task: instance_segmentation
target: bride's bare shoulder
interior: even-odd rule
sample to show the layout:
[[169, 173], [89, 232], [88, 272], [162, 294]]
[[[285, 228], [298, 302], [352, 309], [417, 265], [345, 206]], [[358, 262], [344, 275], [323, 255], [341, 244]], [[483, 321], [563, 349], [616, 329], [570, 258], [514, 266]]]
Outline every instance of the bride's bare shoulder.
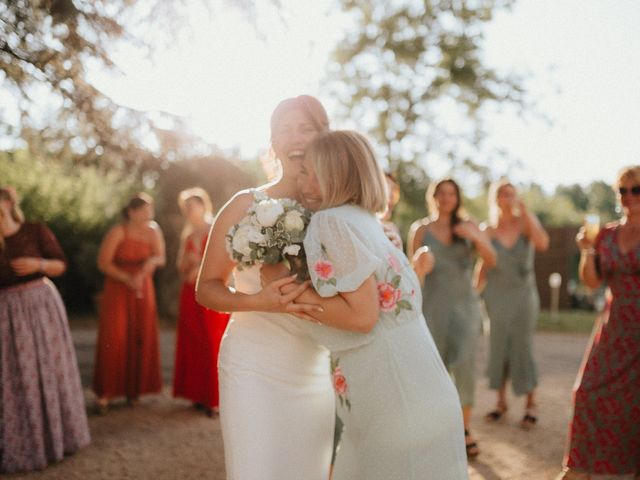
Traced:
[[247, 190], [242, 190], [236, 193], [221, 207], [217, 214], [215, 223], [219, 224], [228, 222], [235, 223], [245, 216], [246, 212], [251, 206], [254, 200], [254, 189], [245, 189]]

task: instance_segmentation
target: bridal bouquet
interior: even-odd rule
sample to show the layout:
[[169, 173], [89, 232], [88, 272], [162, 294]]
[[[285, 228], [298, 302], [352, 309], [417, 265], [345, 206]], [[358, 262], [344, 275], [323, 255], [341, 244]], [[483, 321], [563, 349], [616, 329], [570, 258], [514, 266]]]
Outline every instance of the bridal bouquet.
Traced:
[[232, 227], [227, 235], [227, 249], [232, 259], [238, 263], [240, 268], [266, 263], [275, 264], [284, 261], [289, 264], [291, 271], [298, 274], [298, 281], [307, 278], [308, 274], [302, 243], [312, 213], [295, 201], [290, 199], [271, 199], [264, 196], [257, 196], [247, 214], [240, 222]]

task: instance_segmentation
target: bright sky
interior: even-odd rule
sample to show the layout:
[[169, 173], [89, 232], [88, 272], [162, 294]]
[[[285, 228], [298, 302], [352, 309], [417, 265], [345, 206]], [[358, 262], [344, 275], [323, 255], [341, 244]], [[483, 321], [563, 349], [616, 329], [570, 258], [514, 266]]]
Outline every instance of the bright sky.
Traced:
[[[635, 0], [562, 0], [519, 0], [512, 12], [501, 13], [487, 28], [486, 57], [490, 64], [506, 71], [513, 69], [532, 73], [527, 85], [538, 101], [538, 111], [552, 119], [552, 126], [535, 117], [523, 121], [506, 112], [492, 116], [487, 126], [491, 134], [488, 146], [503, 147], [522, 162], [523, 166], [509, 172], [504, 165], [494, 165], [498, 174], [509, 173], [518, 181], [536, 181], [551, 189], [559, 183], [588, 183], [596, 178], [612, 182], [618, 169], [627, 164], [640, 163], [640, 61], [640, 3]], [[322, 94], [321, 84], [329, 54], [347, 24], [347, 20], [328, 11], [332, 0], [284, 0], [286, 25], [280, 21], [272, 8], [263, 6], [259, 12], [259, 25], [266, 38], [261, 39], [240, 13], [232, 9], [214, 12], [212, 18], [194, 6], [190, 21], [191, 31], [169, 48], [158, 53], [153, 64], [130, 50], [117, 52], [116, 61], [125, 76], [96, 76], [96, 85], [116, 101], [142, 110], [161, 110], [184, 116], [197, 134], [225, 149], [239, 148], [243, 156], [251, 156], [268, 147], [268, 122], [270, 113], [279, 100], [302, 93], [316, 94], [327, 105], [330, 116], [333, 110], [331, 99]]]

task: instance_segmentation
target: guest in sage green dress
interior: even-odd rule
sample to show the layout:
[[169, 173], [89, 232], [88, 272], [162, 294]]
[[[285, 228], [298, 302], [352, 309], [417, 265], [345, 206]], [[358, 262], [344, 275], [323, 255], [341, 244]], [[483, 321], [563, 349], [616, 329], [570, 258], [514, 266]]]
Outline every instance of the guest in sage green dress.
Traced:
[[[461, 209], [462, 200], [459, 185], [452, 179], [446, 178], [431, 185], [427, 193], [427, 201], [431, 216], [414, 222], [410, 231], [408, 243], [409, 256], [419, 277], [424, 277], [422, 309], [428, 326], [444, 363], [452, 377], [457, 388], [463, 412], [467, 457], [476, 457], [480, 451], [470, 431], [470, 421], [475, 389], [475, 346], [482, 319], [479, 299], [474, 289], [473, 278], [474, 267], [478, 256], [488, 265], [495, 263], [495, 252], [488, 238], [473, 221], [464, 218]], [[429, 255], [434, 259], [429, 262]]]
[[490, 224], [486, 230], [497, 252], [497, 264], [492, 267], [483, 263], [478, 276], [479, 289], [483, 287], [483, 296], [490, 321], [490, 346], [488, 372], [490, 389], [497, 390], [497, 401], [495, 409], [487, 414], [486, 419], [490, 421], [500, 420], [507, 410], [506, 386], [507, 378], [511, 379], [512, 389], [517, 396], [526, 395], [525, 412], [520, 424], [525, 430], [533, 427], [537, 420], [535, 390], [538, 381], [536, 367], [533, 355], [533, 335], [539, 311], [539, 299], [535, 280], [534, 263], [534, 252], [547, 250], [549, 237], [537, 218], [518, 197], [515, 187], [505, 179], [491, 185], [489, 193]]
[[320, 306], [319, 310], [303, 315], [310, 334], [331, 351], [332, 369], [338, 414], [344, 423], [344, 429], [332, 480], [383, 480], [464, 479], [468, 477], [463, 435], [463, 424], [453, 384], [446, 371], [422, 316], [419, 282], [405, 255], [390, 242], [375, 214], [385, 208], [385, 188], [383, 174], [366, 139], [355, 132], [336, 131], [322, 134], [307, 148], [298, 180], [304, 204], [316, 212], [312, 217], [304, 242], [313, 287], [301, 294], [296, 301]]

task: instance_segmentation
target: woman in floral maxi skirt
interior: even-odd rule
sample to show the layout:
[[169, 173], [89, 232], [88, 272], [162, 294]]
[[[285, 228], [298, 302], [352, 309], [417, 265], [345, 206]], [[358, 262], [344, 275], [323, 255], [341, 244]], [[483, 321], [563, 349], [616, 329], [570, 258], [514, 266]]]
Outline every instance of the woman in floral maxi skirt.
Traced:
[[65, 257], [53, 234], [44, 224], [26, 223], [17, 203], [15, 192], [8, 188], [0, 188], [0, 474], [41, 469], [50, 463], [59, 461], [90, 443], [90, 439], [80, 378], [64, 305], [57, 290], [47, 277], [61, 275], [66, 268]]

